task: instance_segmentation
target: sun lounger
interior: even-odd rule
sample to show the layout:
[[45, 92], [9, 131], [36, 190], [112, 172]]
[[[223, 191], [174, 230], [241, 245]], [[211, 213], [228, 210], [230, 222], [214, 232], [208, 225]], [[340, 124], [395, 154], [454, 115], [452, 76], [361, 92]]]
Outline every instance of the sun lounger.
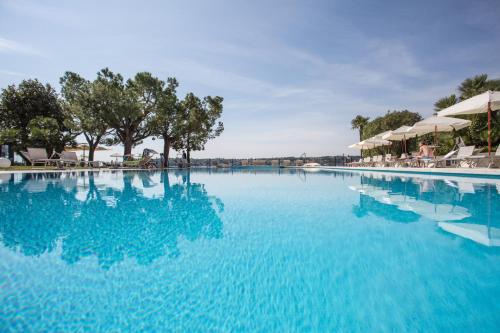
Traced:
[[435, 161], [427, 166], [431, 167], [435, 167], [433, 168], [439, 167], [440, 164], [446, 164], [446, 161], [449, 161], [455, 153], [457, 153], [458, 150], [452, 150], [445, 155], [441, 157], [438, 157], [434, 160]]
[[383, 159], [384, 159], [383, 155], [378, 155], [374, 157], [374, 161], [373, 166], [376, 167], [382, 167], [384, 166], [384, 162]]
[[57, 164], [61, 161], [59, 159], [55, 159], [51, 158], [48, 157], [47, 152], [45, 148], [27, 148], [27, 152], [21, 151], [20, 153], [33, 167], [37, 164], [42, 164], [46, 166], [51, 163], [53, 163]]
[[470, 167], [475, 167], [479, 165], [483, 162], [483, 163], [487, 163], [487, 167], [492, 168], [490, 167], [494, 167], [496, 162], [500, 159], [500, 145], [499, 145], [496, 150], [495, 154], [490, 157], [486, 154], [477, 155], [473, 155], [465, 157], [465, 162], [469, 163]]
[[133, 160], [125, 161], [123, 162], [123, 166], [129, 168], [148, 168], [153, 165], [150, 163], [152, 160], [152, 156], [144, 156], [144, 157], [138, 160]]
[[452, 157], [447, 160], [454, 162], [455, 163], [457, 167], [472, 167], [473, 165], [474, 164], [469, 161], [466, 160], [472, 156], [474, 152], [475, 146], [466, 146], [464, 147], [460, 147], [458, 150], [456, 157]]
[[80, 163], [80, 162], [76, 153], [77, 152], [72, 151], [63, 151], [62, 153], [58, 154], [60, 158], [60, 161], [66, 165], [73, 166], [77, 167]]
[[386, 154], [384, 160], [384, 165], [387, 166], [392, 166], [394, 165], [396, 161], [394, 157], [393, 158], [392, 154]]
[[351, 162], [345, 164], [348, 166], [354, 167], [357, 166], [361, 166], [363, 162], [363, 159], [362, 158], [357, 161], [355, 161]]

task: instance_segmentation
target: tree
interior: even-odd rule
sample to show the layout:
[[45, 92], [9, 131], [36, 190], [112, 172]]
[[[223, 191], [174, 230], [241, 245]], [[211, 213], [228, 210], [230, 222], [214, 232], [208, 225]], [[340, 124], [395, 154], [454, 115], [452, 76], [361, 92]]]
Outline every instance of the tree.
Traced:
[[178, 126], [178, 139], [174, 144], [175, 150], [186, 150], [187, 156], [187, 162], [190, 163], [190, 151], [203, 150], [207, 141], [220, 135], [224, 129], [223, 124], [219, 119], [223, 110], [223, 98], [218, 96], [213, 97], [207, 96], [202, 100], [192, 93], [188, 93], [185, 98], [180, 104], [180, 122]]
[[357, 115], [351, 122], [352, 129], [359, 129], [359, 138], [361, 142], [362, 140], [364, 127], [366, 126], [370, 118], [368, 117], [364, 117], [360, 115]]
[[[489, 80], [487, 74], [482, 74], [474, 77], [465, 79], [458, 88], [460, 94], [460, 99], [464, 100], [485, 92], [489, 90], [500, 91], [500, 80]], [[467, 142], [475, 145], [486, 145], [487, 139], [487, 114], [477, 114], [466, 117], [471, 120], [471, 124], [468, 128], [466, 139]], [[499, 131], [493, 130], [492, 133], [492, 141], [495, 145], [500, 139], [500, 135]], [[492, 120], [494, 124], [493, 129], [498, 127], [494, 126], [500, 122], [498, 112], [494, 116]]]
[[[363, 133], [363, 139], [365, 139], [389, 130], [393, 130], [398, 128], [402, 126], [411, 126], [422, 119], [421, 115], [415, 112], [411, 112], [407, 110], [403, 110], [401, 111], [389, 111], [383, 116], [378, 117], [369, 122], [365, 125]], [[398, 154], [402, 152], [402, 145], [397, 144], [393, 143], [390, 148], [393, 154]], [[409, 141], [410, 149], [415, 142]]]
[[153, 119], [163, 88], [163, 82], [150, 73], [146, 72], [137, 73], [133, 79], [129, 79], [124, 85], [122, 75], [115, 74], [106, 68], [101, 71], [98, 75], [98, 81], [110, 89], [114, 89], [118, 97], [118, 101], [117, 105], [113, 105], [111, 110], [106, 117], [107, 124], [114, 129], [115, 138], [124, 145], [124, 155], [130, 155], [133, 147], [152, 134], [154, 129], [151, 123]]
[[455, 94], [452, 94], [452, 95], [439, 99], [438, 101], [434, 103], [434, 110], [436, 111], [440, 111], [457, 103], [458, 103], [458, 100]]
[[182, 116], [178, 98], [177, 99], [176, 90], [178, 86], [178, 81], [174, 78], [168, 78], [166, 87], [162, 93], [156, 111], [152, 125], [154, 129], [154, 134], [160, 137], [164, 140], [163, 151], [164, 158], [163, 165], [164, 167], [168, 167], [169, 152], [179, 134], [179, 128], [178, 128], [182, 121], [181, 116]]
[[89, 147], [89, 161], [93, 161], [95, 151], [98, 145], [106, 142], [107, 136], [110, 132], [110, 128], [107, 123], [106, 118], [114, 109], [118, 102], [118, 95], [115, 90], [111, 86], [99, 80], [91, 82], [72, 72], [66, 72], [60, 80], [62, 86], [61, 90], [61, 94], [64, 98], [63, 106], [72, 119], [75, 126], [75, 130], [84, 135]]
[[[24, 80], [17, 86], [11, 85], [2, 90], [1, 98], [0, 119], [0, 136], [12, 141], [14, 139], [13, 146], [15, 150], [20, 150], [32, 146], [46, 148], [48, 154], [52, 154], [53, 150], [62, 151], [64, 146], [73, 142], [75, 135], [71, 131], [71, 126], [62, 109], [55, 91], [49, 84], [44, 85], [37, 80]], [[12, 135], [18, 136], [13, 139]], [[15, 134], [13, 130], [17, 131]]]
[[389, 111], [383, 116], [378, 117], [369, 122], [364, 128], [363, 139], [365, 139], [389, 130], [393, 130], [405, 125], [407, 126], [411, 126], [422, 119], [421, 115], [415, 112], [411, 112], [407, 110], [400, 111]]

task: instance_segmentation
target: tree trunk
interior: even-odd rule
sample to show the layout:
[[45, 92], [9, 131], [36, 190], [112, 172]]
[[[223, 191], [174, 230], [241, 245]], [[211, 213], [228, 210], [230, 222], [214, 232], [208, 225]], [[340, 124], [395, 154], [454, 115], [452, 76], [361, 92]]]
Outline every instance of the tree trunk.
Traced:
[[190, 137], [189, 132], [187, 137], [186, 144], [186, 156], [188, 167], [190, 167], [190, 162], [191, 164], [190, 157]]
[[94, 161], [94, 157], [96, 148], [97, 148], [97, 144], [93, 145], [94, 144], [89, 144], [89, 146], [88, 161], [90, 162]]
[[[132, 148], [133, 144], [131, 138], [127, 137], [124, 141], [124, 155], [131, 155], [132, 151]], [[125, 157], [127, 158], [131, 157], [129, 156]]]
[[163, 163], [163, 167], [168, 167], [168, 163], [170, 146], [170, 139], [169, 137], [164, 135], [163, 137], [164, 137], [163, 156], [164, 160]]

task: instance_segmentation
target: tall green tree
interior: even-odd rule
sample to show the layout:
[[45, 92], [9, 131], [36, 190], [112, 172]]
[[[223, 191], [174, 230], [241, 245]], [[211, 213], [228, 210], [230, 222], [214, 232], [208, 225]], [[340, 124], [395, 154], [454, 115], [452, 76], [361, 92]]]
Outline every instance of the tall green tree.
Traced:
[[[411, 126], [422, 119], [421, 115], [418, 113], [405, 110], [399, 111], [388, 111], [385, 115], [377, 117], [364, 126], [363, 139], [365, 139], [389, 130], [393, 130], [403, 126]], [[403, 146], [396, 142], [394, 142], [389, 148], [393, 154], [399, 154], [403, 151]], [[410, 147], [407, 149], [413, 149], [415, 144], [415, 140], [408, 140], [407, 145]], [[382, 150], [388, 148], [379, 148]]]
[[351, 127], [354, 131], [354, 129], [358, 129], [359, 131], [359, 138], [361, 142], [363, 137], [363, 132], [364, 128], [368, 123], [370, 118], [368, 117], [364, 117], [360, 115], [357, 115], [351, 122]]
[[419, 113], [413, 112], [406, 110], [400, 111], [388, 111], [385, 115], [377, 117], [364, 126], [363, 139], [365, 139], [389, 130], [393, 130], [402, 126], [410, 126], [423, 119]]
[[152, 125], [154, 129], [154, 134], [163, 139], [163, 153], [164, 157], [163, 166], [168, 168], [168, 162], [170, 149], [175, 143], [180, 134], [179, 124], [180, 126], [182, 123], [182, 116], [181, 107], [179, 103], [179, 100], [176, 94], [178, 83], [175, 78], [168, 78], [166, 87], [163, 91], [158, 103]]
[[48, 84], [45, 85], [36, 80], [24, 80], [18, 86], [11, 85], [2, 90], [1, 97], [0, 120], [0, 137], [1, 137], [13, 144], [15, 150], [20, 150], [30, 147], [44, 147], [49, 155], [55, 150], [62, 151], [66, 145], [74, 142], [75, 134], [71, 130], [72, 128], [71, 123], [64, 113], [55, 90]]
[[98, 81], [101, 82], [110, 89], [116, 89], [119, 103], [113, 106], [111, 112], [105, 117], [108, 124], [114, 131], [116, 140], [124, 145], [124, 155], [130, 155], [133, 147], [140, 143], [146, 138], [152, 135], [154, 131], [152, 124], [159, 102], [162, 92], [164, 83], [150, 73], [146, 72], [137, 73], [133, 79], [129, 79], [124, 85], [123, 78], [120, 74], [115, 74], [106, 68], [101, 71], [98, 75]]
[[435, 112], [440, 111], [457, 103], [458, 103], [458, 99], [456, 95], [454, 94], [451, 95], [446, 97], [444, 97], [440, 99], [434, 103], [434, 110], [437, 111]]
[[178, 140], [175, 142], [174, 147], [177, 150], [185, 150], [187, 154], [187, 160], [190, 164], [190, 155], [191, 151], [203, 150], [207, 141], [220, 135], [224, 129], [223, 124], [219, 119], [223, 110], [223, 98], [218, 96], [213, 97], [207, 96], [202, 100], [192, 93], [188, 93], [184, 99], [180, 104], [180, 110], [181, 114], [179, 126]]
[[[496, 91], [500, 91], [500, 80], [489, 80], [487, 74], [482, 74], [474, 77], [465, 79], [458, 88], [460, 95], [460, 100], [464, 100], [490, 90]], [[467, 116], [471, 121], [471, 126], [468, 127], [466, 138], [467, 142], [474, 145], [483, 146], [487, 144], [487, 114], [474, 114], [476, 115]], [[492, 120], [494, 124], [492, 134], [492, 140], [494, 145], [500, 141], [500, 131], [497, 129], [500, 122], [499, 112], [495, 112]]]
[[111, 131], [106, 118], [116, 107], [119, 101], [117, 91], [111, 86], [106, 84], [100, 80], [90, 81], [73, 72], [66, 72], [60, 80], [62, 86], [61, 93], [64, 99], [63, 106], [72, 119], [76, 131], [84, 135], [89, 147], [89, 161], [93, 161], [96, 148], [100, 144], [104, 144]]

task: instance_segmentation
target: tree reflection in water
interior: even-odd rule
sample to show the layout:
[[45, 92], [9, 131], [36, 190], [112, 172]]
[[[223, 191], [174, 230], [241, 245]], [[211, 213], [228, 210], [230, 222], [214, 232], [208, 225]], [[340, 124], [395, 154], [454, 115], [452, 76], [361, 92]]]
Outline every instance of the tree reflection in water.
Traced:
[[[4, 246], [19, 251], [28, 256], [37, 256], [54, 250], [60, 242], [62, 250], [62, 259], [71, 264], [77, 262], [83, 257], [96, 256], [101, 267], [108, 268], [127, 257], [134, 257], [139, 264], [146, 265], [165, 255], [175, 257], [179, 255], [178, 240], [180, 236], [192, 242], [200, 238], [221, 239], [223, 226], [219, 215], [223, 210], [222, 200], [207, 194], [204, 184], [190, 182], [190, 173], [170, 174], [166, 172], [140, 172], [94, 173], [75, 172], [69, 175], [57, 173], [35, 174], [24, 174], [22, 181], [15, 182], [13, 178], [0, 184], [0, 231]], [[114, 178], [114, 182], [107, 182], [106, 178]], [[175, 182], [171, 183], [171, 178], [177, 178]], [[160, 179], [155, 182], [152, 177]]]

